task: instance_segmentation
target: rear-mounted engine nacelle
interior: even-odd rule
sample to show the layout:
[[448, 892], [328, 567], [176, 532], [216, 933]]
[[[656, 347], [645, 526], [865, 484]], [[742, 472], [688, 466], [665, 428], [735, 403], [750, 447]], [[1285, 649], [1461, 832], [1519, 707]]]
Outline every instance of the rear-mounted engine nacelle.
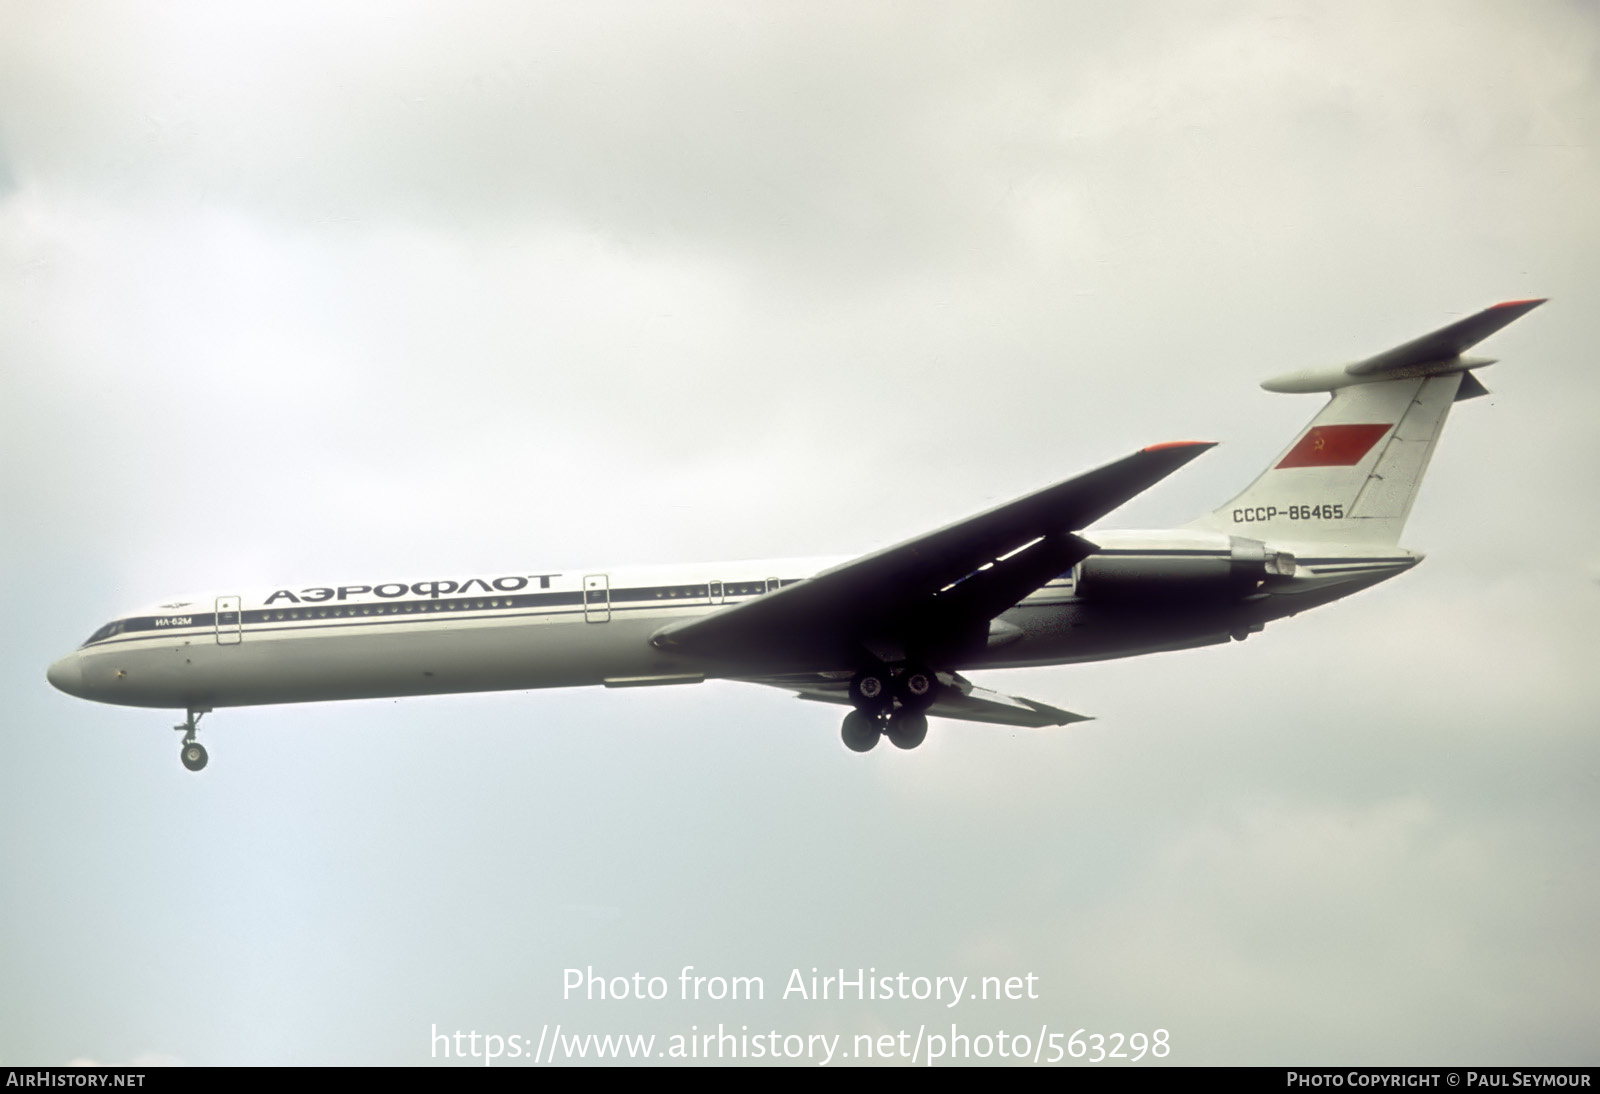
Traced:
[[1125, 602], [1234, 599], [1254, 593], [1268, 577], [1293, 575], [1296, 563], [1292, 554], [1269, 549], [1263, 542], [1231, 536], [1229, 553], [1094, 554], [1078, 565], [1077, 595], [1090, 600]]

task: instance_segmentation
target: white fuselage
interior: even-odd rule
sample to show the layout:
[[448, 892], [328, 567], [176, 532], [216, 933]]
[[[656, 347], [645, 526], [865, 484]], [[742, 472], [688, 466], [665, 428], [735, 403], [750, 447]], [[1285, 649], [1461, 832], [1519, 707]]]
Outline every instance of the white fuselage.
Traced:
[[[753, 663], [733, 658], [713, 662], [657, 648], [649, 639], [663, 626], [726, 608], [812, 576], [843, 559], [792, 559], [596, 572], [512, 572], [420, 581], [295, 587], [178, 597], [121, 616], [48, 670], [59, 689], [87, 699], [132, 706], [201, 709], [262, 704], [594, 685], [633, 686], [847, 669], [849, 665]], [[1392, 547], [1328, 557], [1324, 544], [1315, 558], [1301, 551], [1295, 569], [1259, 594], [1227, 603], [1102, 601], [1084, 593], [1077, 570], [1049, 582], [1002, 615], [991, 630], [989, 645], [955, 668], [1062, 664], [1195, 646], [1241, 637], [1268, 621], [1349, 594], [1410, 567], [1419, 556]], [[1227, 535], [1194, 531], [1090, 533], [1106, 557], [1226, 559], [1231, 545]]]

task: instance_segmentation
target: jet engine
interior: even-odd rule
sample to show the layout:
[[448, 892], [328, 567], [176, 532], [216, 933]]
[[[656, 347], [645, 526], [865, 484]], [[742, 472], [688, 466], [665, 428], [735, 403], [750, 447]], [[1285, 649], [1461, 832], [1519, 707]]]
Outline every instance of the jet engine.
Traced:
[[1230, 536], [1228, 552], [1198, 553], [1094, 554], [1079, 564], [1076, 577], [1077, 595], [1087, 600], [1123, 603], [1232, 600], [1255, 593], [1269, 577], [1294, 575], [1296, 563], [1293, 554], [1273, 550], [1261, 541]]

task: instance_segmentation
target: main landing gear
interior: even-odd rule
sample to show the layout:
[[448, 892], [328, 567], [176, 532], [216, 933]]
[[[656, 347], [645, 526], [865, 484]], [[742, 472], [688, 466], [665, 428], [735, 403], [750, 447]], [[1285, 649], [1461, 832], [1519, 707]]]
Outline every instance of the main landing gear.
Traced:
[[924, 711], [937, 697], [937, 681], [934, 672], [913, 664], [893, 674], [886, 666], [864, 670], [851, 681], [849, 693], [854, 710], [843, 720], [841, 736], [846, 747], [855, 752], [868, 752], [885, 736], [899, 749], [913, 749], [925, 740], [929, 723]]
[[203, 715], [210, 712], [208, 708], [189, 708], [184, 723], [173, 728], [185, 734], [180, 752], [181, 763], [190, 771], [197, 772], [204, 768], [208, 761], [208, 752], [196, 739], [198, 724]]

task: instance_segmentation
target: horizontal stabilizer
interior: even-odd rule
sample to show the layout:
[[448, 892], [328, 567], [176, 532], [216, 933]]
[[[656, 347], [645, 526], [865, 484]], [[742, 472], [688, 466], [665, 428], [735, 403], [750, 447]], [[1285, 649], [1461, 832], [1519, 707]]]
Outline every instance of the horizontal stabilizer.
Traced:
[[1382, 353], [1347, 366], [1282, 375], [1261, 385], [1272, 392], [1331, 392], [1326, 405], [1257, 480], [1227, 504], [1191, 526], [1283, 544], [1332, 543], [1396, 546], [1452, 404], [1489, 393], [1471, 370], [1494, 362], [1462, 353], [1545, 301], [1523, 300], [1499, 304]]
[[[1401, 379], [1412, 379], [1446, 375], [1493, 364], [1493, 359], [1464, 357], [1464, 352], [1545, 302], [1542, 298], [1500, 303], [1421, 337], [1363, 360], [1343, 366], [1308, 369], [1284, 374], [1263, 382], [1261, 386], [1268, 391], [1287, 393], [1326, 392], [1354, 385]], [[1473, 392], [1460, 397], [1471, 398]]]

